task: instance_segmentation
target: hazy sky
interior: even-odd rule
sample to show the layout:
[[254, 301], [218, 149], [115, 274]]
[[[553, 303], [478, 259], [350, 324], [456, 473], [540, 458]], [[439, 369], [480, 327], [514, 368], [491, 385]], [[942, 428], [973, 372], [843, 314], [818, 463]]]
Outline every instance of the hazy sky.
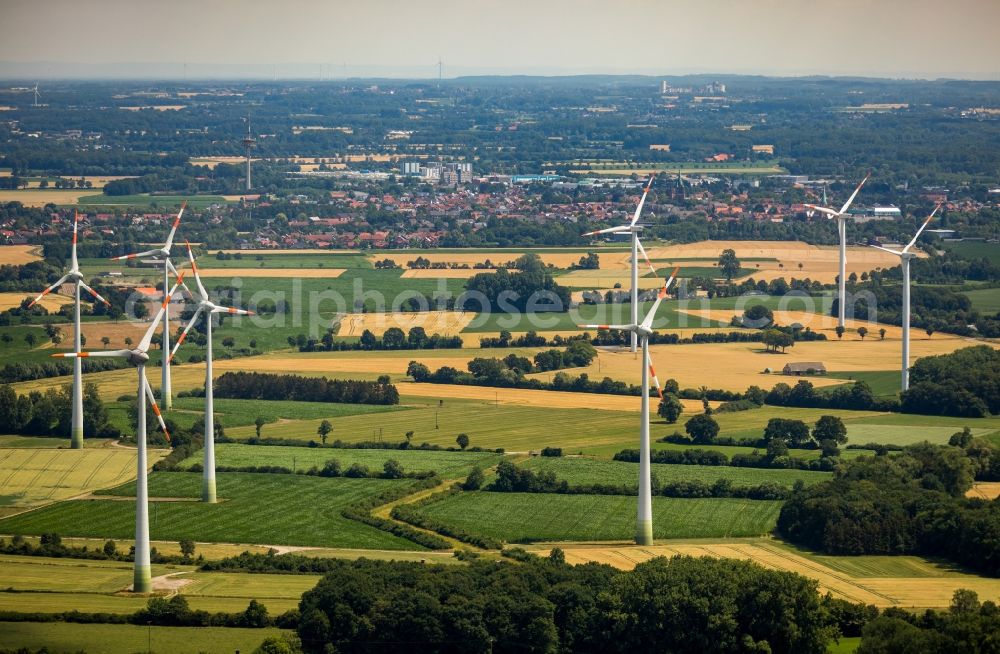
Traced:
[[516, 74], [607, 73], [729, 73], [861, 75], [1000, 79], [1000, 0], [466, 0], [0, 0], [0, 76], [37, 77], [113, 76], [182, 77], [186, 72], [189, 78], [224, 75], [266, 77], [320, 77], [334, 77], [370, 75], [436, 77], [438, 56], [443, 60], [445, 77], [482, 73]]

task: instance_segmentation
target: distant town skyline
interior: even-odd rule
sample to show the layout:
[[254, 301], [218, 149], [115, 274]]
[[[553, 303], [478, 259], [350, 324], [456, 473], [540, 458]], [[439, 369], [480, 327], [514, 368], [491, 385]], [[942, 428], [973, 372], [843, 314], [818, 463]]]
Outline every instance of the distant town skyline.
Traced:
[[390, 1], [241, 0], [87, 0], [4, 0], [0, 5], [0, 77], [34, 79], [103, 77], [191, 79], [222, 78], [338, 79], [348, 77], [437, 78], [439, 57], [446, 77], [481, 75], [643, 74], [647, 75], [712, 74], [815, 75], [932, 78], [1000, 79], [1000, 42], [994, 35], [1000, 20], [1000, 3], [993, 0], [955, 0], [946, 4], [924, 0], [621, 0], [572, 0], [481, 2], [465, 0]]

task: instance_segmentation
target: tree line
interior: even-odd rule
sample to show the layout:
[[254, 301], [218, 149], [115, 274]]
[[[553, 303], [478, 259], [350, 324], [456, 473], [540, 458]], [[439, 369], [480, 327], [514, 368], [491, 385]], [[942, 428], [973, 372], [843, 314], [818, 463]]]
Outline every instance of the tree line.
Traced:
[[362, 404], [392, 405], [400, 403], [398, 389], [387, 381], [333, 380], [324, 377], [306, 377], [288, 374], [245, 372], [225, 372], [216, 379], [214, 385], [215, 396], [222, 398], [269, 400], [289, 400]]
[[995, 535], [1000, 532], [1000, 502], [964, 497], [978, 471], [985, 467], [994, 475], [992, 459], [998, 454], [989, 444], [975, 439], [966, 431], [953, 436], [952, 444], [941, 446], [925, 443], [908, 446], [901, 454], [863, 457], [847, 462], [836, 471], [834, 479], [807, 488], [799, 486], [781, 510], [777, 526], [779, 533], [792, 542], [831, 554], [917, 554], [944, 557], [987, 575], [1000, 577], [1000, 543]]
[[[9, 384], [0, 384], [0, 433], [69, 438], [71, 432], [72, 400], [72, 387], [68, 384], [60, 389], [50, 389], [44, 392], [35, 391], [19, 396]], [[84, 433], [91, 437], [112, 438], [120, 437], [120, 430], [112, 425], [96, 384], [87, 381], [83, 390], [83, 407]]]

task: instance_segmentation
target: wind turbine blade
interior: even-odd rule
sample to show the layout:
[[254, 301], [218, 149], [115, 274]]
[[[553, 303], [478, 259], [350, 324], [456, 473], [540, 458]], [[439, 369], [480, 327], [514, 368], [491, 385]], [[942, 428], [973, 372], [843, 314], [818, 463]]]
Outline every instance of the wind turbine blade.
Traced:
[[188, 241], [185, 241], [187, 249], [188, 256], [197, 287], [201, 296], [201, 301], [209, 301], [209, 296], [200, 279], [194, 255], [190, 245]]
[[62, 277], [56, 282], [52, 285], [46, 289], [39, 295], [29, 304], [29, 308], [33, 306], [38, 302], [45, 296], [52, 292], [70, 279], [70, 276], [67, 274]]
[[168, 234], [163, 250], [168, 253], [170, 251], [174, 237], [182, 216], [186, 208], [186, 201], [184, 201], [180, 210], [176, 217]]
[[652, 323], [655, 317], [656, 312], [660, 304], [667, 295], [667, 290], [679, 271], [679, 266], [674, 268], [669, 278], [665, 281], [664, 285], [659, 292], [657, 298], [642, 322], [640, 326], [646, 329], [651, 329]]
[[[169, 271], [173, 274], [175, 278], [179, 278], [180, 274], [177, 269], [168, 257], [165, 259]], [[180, 280], [180, 285], [191, 299], [193, 300], [195, 297], [186, 283]]]
[[[170, 442], [170, 437], [169, 432], [162, 417], [161, 412], [156, 401], [150, 385], [143, 369], [143, 384], [146, 396], [168, 442]], [[138, 398], [140, 402], [143, 399]]]
[[868, 246], [897, 256], [902, 256], [902, 252], [876, 245], [870, 245]]
[[937, 212], [940, 208], [940, 204], [935, 207], [935, 208], [931, 215], [926, 219], [917, 232], [911, 241], [903, 248], [903, 252], [908, 252], [911, 247], [916, 243], [920, 235], [931, 221], [932, 221]]
[[[153, 334], [158, 326], [164, 315], [167, 307], [172, 297], [178, 286], [176, 282], [172, 289], [166, 294], [159, 310], [151, 324], [137, 348], [140, 351], [147, 352], [151, 342]], [[183, 273], [180, 274], [179, 281], [183, 278]]]
[[172, 361], [178, 350], [186, 338], [187, 335], [192, 327], [196, 322], [203, 310], [203, 306], [200, 306], [195, 312], [176, 341], [173, 349], [170, 354], [170, 360]]
[[236, 307], [228, 307], [215, 305], [212, 311], [214, 313], [226, 313], [236, 315], [256, 315], [253, 311], [235, 308]]
[[627, 325], [609, 325], [587, 324], [582, 325], [578, 325], [578, 327], [605, 330], [610, 330], [633, 331], [636, 329], [636, 325], [629, 324]]
[[867, 181], [871, 174], [870, 171], [858, 185], [852, 194], [844, 205], [838, 213], [843, 215], [851, 205], [863, 186]]
[[75, 271], [78, 270], [77, 245], [78, 239], [78, 225], [79, 217], [78, 212], [74, 211], [73, 235], [72, 238], [71, 261], [71, 270]]
[[654, 369], [652, 360], [647, 347], [645, 353], [646, 361], [649, 371], [649, 373], [654, 382], [656, 388], [660, 399], [662, 401], [664, 397], [663, 391]]
[[74, 352], [59, 353], [50, 355], [53, 358], [80, 358], [103, 357], [126, 357], [131, 354], [131, 350], [116, 350], [114, 351], [103, 351], [81, 352], [78, 353]]
[[647, 264], [654, 277], [656, 276], [656, 271], [652, 264], [650, 259], [647, 253], [640, 240], [637, 237], [636, 241], [638, 248], [640, 252], [644, 258]]
[[79, 281], [81, 288], [87, 291], [91, 295], [99, 301], [103, 303], [108, 306], [111, 306], [109, 302], [90, 287], [83, 282]]
[[615, 233], [624, 233], [629, 231], [629, 228], [626, 226], [617, 226], [615, 227], [602, 229], [585, 233], [581, 236], [590, 236], [602, 234]]
[[143, 258], [164, 253], [160, 249], [156, 249], [137, 253], [134, 253], [116, 257], [112, 257], [111, 260], [126, 260], [130, 259]]
[[637, 222], [640, 216], [649, 191], [656, 174], [652, 174], [644, 190], [640, 200], [629, 226], [630, 227], [634, 226]]
[[827, 215], [830, 217], [835, 217], [839, 214], [833, 210], [828, 208], [810, 204], [804, 204], [803, 206], [807, 207], [816, 211], [818, 211]]

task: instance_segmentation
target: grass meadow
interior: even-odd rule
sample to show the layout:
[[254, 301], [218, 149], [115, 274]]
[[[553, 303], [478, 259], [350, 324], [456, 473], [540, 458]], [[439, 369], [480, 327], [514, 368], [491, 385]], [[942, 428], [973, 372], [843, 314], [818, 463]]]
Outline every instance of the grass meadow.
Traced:
[[[386, 449], [314, 448], [246, 445], [242, 444], [221, 443], [216, 446], [216, 463], [220, 466], [281, 466], [303, 471], [313, 466], [322, 467], [328, 460], [335, 459], [345, 468], [354, 464], [364, 465], [374, 471], [381, 470], [386, 461], [392, 459], [398, 461], [406, 472], [427, 472], [434, 471], [444, 478], [452, 478], [466, 475], [474, 467], [491, 467], [501, 460], [502, 455], [490, 453], [480, 453]], [[185, 468], [202, 463], [203, 455], [198, 453], [181, 462], [180, 466]]]
[[[790, 487], [799, 479], [808, 485], [814, 484], [831, 478], [832, 473], [795, 470], [777, 470], [719, 466], [652, 464], [652, 473], [662, 482], [696, 481], [712, 483], [720, 479], [727, 479], [735, 486], [750, 486], [768, 482]], [[580, 458], [554, 457], [534, 457], [521, 466], [537, 472], [546, 471], [554, 473], [559, 480], [565, 480], [572, 485], [589, 484], [608, 484], [636, 486], [638, 482], [639, 467], [637, 463]]]
[[169, 652], [176, 654], [196, 654], [200, 652], [253, 652], [266, 638], [288, 633], [276, 628], [180, 627], [151, 627], [136, 625], [10, 622], [2, 622], [0, 626], [5, 647], [16, 651], [22, 648], [32, 651], [43, 648], [50, 652], [88, 652], [92, 654], [121, 654], [144, 651]]
[[[511, 542], [554, 541], [627, 540], [635, 536], [636, 497], [629, 496], [577, 495], [513, 493], [467, 492], [455, 494], [421, 508], [421, 513], [435, 520], [470, 532]], [[653, 501], [654, 537], [659, 538], [697, 538], [758, 536], [769, 533], [774, 527], [782, 502], [710, 498], [686, 499], [655, 497]]]
[[[394, 486], [412, 482], [371, 479], [324, 478], [303, 476], [243, 473], [220, 473], [217, 478], [219, 504], [200, 503], [201, 477], [199, 473], [164, 472], [150, 474], [150, 538], [161, 540], [179, 540], [187, 538], [201, 541], [380, 549], [421, 549], [415, 543], [340, 516], [341, 509]], [[69, 536], [128, 538], [134, 534], [134, 501], [125, 498], [134, 498], [134, 482], [108, 492], [108, 499], [63, 502], [0, 521], [0, 533], [36, 534], [53, 532]], [[155, 501], [159, 498], [188, 498], [192, 501]]]

